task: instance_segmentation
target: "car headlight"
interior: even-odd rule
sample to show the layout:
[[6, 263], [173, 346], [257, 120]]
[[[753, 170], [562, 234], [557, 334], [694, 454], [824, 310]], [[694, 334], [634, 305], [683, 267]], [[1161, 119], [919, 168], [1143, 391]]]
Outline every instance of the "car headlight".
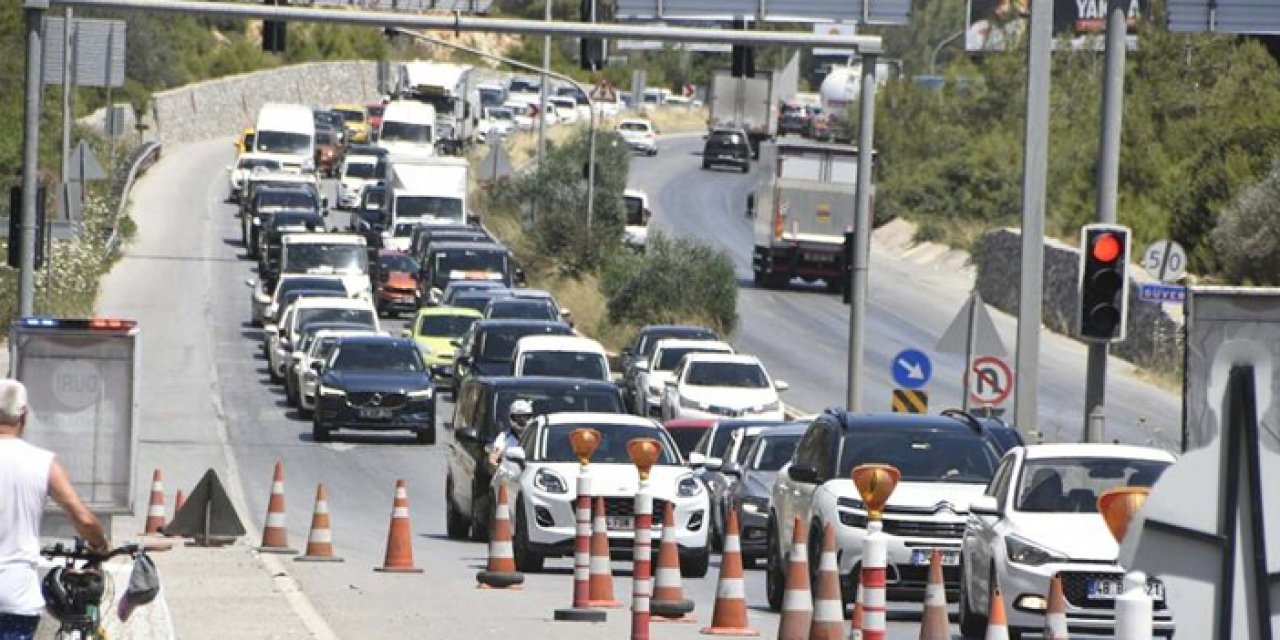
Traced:
[[557, 473], [551, 470], [543, 468], [538, 470], [534, 477], [533, 482], [535, 487], [548, 493], [563, 494], [567, 494], [567, 483], [563, 477]]
[[681, 395], [679, 399], [681, 407], [685, 408], [705, 411], [709, 408], [708, 404], [691, 399]]
[[680, 497], [692, 497], [700, 494], [703, 490], [702, 484], [691, 474], [687, 474], [679, 479], [677, 483], [677, 495]]
[[768, 508], [768, 499], [754, 496], [743, 496], [740, 503], [744, 512], [749, 513], [762, 515], [766, 513]]
[[859, 499], [846, 497], [841, 497], [837, 499], [837, 508], [839, 519], [842, 525], [855, 528], [865, 528], [868, 521], [868, 517], [865, 505], [863, 501]]
[[331, 397], [345, 397], [347, 393], [343, 390], [322, 385], [318, 389], [320, 395]]
[[1017, 536], [1010, 535], [1005, 540], [1008, 559], [1015, 563], [1033, 566], [1039, 566], [1051, 562], [1060, 562], [1068, 560], [1063, 554], [1043, 547]]
[[260, 218], [257, 216], [253, 216], [251, 219], [251, 224], [255, 226], [260, 226], [261, 224]]
[[434, 391], [431, 387], [424, 389], [408, 391], [406, 395], [411, 400], [418, 400], [429, 399], [433, 397]]

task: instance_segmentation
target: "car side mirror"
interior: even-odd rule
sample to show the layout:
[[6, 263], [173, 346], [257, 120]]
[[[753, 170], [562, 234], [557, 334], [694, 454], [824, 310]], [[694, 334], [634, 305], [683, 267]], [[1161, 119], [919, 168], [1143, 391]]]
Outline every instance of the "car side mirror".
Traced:
[[651, 218], [652, 214], [649, 209], [644, 209], [642, 219], [644, 224], [647, 225]]
[[522, 268], [517, 268], [514, 273], [514, 280], [516, 284], [522, 286], [526, 284], [527, 276]]
[[732, 476], [737, 478], [741, 478], [742, 472], [742, 468], [740, 464], [734, 461], [730, 461], [724, 463], [720, 471], [727, 476]]
[[479, 435], [477, 431], [474, 427], [466, 427], [455, 432], [455, 436], [459, 442], [468, 443], [479, 443]]
[[695, 452], [688, 455], [688, 462], [691, 467], [701, 467], [705, 466], [707, 459], [705, 455], [701, 453]]
[[788, 475], [793, 481], [809, 484], [817, 484], [819, 480], [816, 468], [810, 464], [798, 462], [791, 464], [788, 468]]
[[504, 450], [503, 457], [507, 460], [517, 464], [523, 466], [526, 460], [526, 454], [522, 447], [518, 446], [514, 446]]
[[384, 283], [388, 282], [390, 274], [389, 272], [384, 271], [379, 274], [379, 280]]
[[993, 496], [982, 495], [972, 499], [969, 508], [970, 512], [975, 515], [997, 517], [1001, 517], [1002, 513], [998, 505], [997, 499]]
[[568, 318], [572, 315], [572, 311], [566, 308], [562, 308], [559, 310], [559, 314], [561, 317]]
[[777, 391], [787, 391], [790, 387], [789, 383], [784, 380], [777, 380], [774, 382], [774, 386]]

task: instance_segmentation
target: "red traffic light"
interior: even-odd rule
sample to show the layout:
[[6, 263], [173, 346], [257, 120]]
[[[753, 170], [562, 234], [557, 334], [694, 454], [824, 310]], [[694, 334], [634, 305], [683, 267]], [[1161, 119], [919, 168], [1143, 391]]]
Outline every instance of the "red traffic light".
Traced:
[[1121, 242], [1115, 234], [1111, 233], [1102, 233], [1096, 237], [1090, 250], [1092, 257], [1096, 260], [1101, 262], [1108, 263], [1115, 261], [1119, 256], [1122, 249]]

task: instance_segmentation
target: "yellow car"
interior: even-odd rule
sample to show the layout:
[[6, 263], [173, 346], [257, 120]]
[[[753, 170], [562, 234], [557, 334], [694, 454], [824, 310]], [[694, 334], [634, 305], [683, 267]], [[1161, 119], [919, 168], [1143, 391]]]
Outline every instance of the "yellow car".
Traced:
[[433, 379], [451, 379], [455, 347], [451, 342], [461, 338], [470, 328], [473, 323], [483, 317], [480, 312], [467, 308], [442, 306], [420, 308], [409, 327], [403, 331], [404, 337], [411, 338], [416, 342], [426, 364], [431, 370]]
[[233, 144], [237, 151], [237, 156], [253, 150], [255, 135], [256, 131], [254, 127], [247, 127]]
[[336, 105], [332, 110], [342, 115], [345, 129], [347, 130], [348, 142], [365, 144], [369, 141], [370, 125], [365, 107], [358, 105]]

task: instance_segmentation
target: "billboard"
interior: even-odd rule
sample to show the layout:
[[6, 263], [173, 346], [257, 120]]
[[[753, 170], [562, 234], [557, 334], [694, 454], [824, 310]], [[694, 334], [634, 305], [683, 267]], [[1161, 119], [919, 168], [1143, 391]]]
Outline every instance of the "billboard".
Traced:
[[[965, 49], [970, 52], [1001, 51], [1016, 48], [1027, 32], [1030, 17], [1029, 10], [1031, 0], [969, 0], [965, 41]], [[1053, 22], [1056, 48], [1085, 49], [1101, 49], [1105, 25], [1107, 0], [1054, 0]], [[1149, 13], [1149, 0], [1126, 0], [1130, 34], [1136, 31], [1137, 22]]]

